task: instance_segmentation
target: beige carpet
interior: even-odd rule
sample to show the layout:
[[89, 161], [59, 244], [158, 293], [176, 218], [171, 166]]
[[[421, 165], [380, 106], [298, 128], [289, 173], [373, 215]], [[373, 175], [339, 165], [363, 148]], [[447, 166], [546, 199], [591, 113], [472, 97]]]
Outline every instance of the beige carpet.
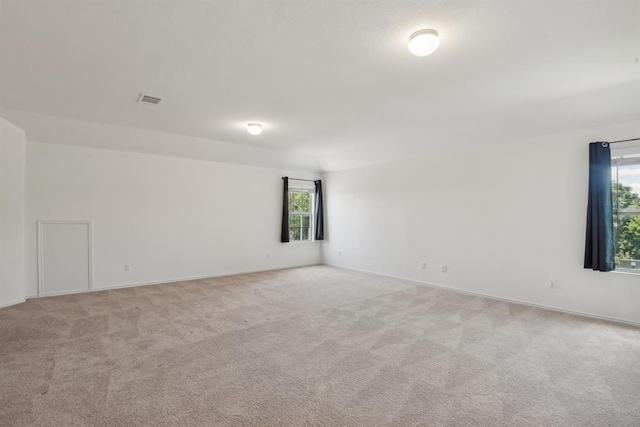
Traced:
[[32, 300], [0, 311], [0, 426], [305, 426], [640, 426], [640, 328], [563, 314], [325, 266], [296, 269]]

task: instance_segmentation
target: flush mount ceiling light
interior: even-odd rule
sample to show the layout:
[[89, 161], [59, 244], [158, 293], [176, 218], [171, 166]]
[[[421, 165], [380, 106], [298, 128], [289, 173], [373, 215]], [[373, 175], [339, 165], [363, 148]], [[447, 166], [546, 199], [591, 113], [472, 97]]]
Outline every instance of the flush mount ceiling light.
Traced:
[[252, 135], [258, 135], [262, 133], [263, 129], [262, 125], [258, 123], [249, 123], [247, 126], [247, 131]]
[[421, 57], [427, 56], [433, 53], [438, 47], [440, 42], [438, 32], [432, 29], [425, 29], [414, 32], [410, 37], [408, 48], [411, 53], [416, 56]]

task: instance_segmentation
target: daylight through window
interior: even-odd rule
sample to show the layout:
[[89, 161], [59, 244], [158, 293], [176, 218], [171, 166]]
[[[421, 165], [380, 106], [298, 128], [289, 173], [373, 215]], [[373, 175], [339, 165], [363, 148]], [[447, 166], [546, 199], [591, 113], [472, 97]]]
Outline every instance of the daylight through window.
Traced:
[[612, 152], [612, 196], [614, 220], [614, 236], [616, 269], [629, 270], [640, 270], [640, 147], [636, 153], [626, 154], [617, 154]]
[[313, 197], [314, 193], [312, 190], [298, 189], [293, 188], [289, 190], [289, 233], [290, 241], [311, 241], [313, 236], [312, 232], [313, 226]]

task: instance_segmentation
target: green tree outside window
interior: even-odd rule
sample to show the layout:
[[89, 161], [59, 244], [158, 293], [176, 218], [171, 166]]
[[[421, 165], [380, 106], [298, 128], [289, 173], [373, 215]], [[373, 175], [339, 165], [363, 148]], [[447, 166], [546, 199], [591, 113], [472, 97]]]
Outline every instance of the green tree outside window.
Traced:
[[624, 210], [640, 209], [640, 198], [630, 187], [617, 182], [612, 182], [612, 192], [614, 216], [614, 236], [616, 247], [615, 257], [616, 265], [621, 265], [623, 260], [640, 260], [640, 216]]
[[311, 194], [307, 191], [289, 191], [289, 232], [291, 241], [310, 240], [311, 220]]

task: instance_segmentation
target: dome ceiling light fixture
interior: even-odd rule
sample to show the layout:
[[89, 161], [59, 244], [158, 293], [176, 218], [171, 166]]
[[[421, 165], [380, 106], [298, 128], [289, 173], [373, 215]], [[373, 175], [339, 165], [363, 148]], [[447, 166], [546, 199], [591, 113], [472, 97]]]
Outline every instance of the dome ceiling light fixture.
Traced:
[[247, 124], [247, 131], [252, 135], [258, 135], [262, 133], [263, 129], [263, 128], [262, 124], [256, 123], [251, 123]]
[[416, 56], [421, 57], [427, 56], [433, 53], [438, 47], [440, 43], [438, 32], [432, 29], [424, 29], [415, 32], [410, 36], [409, 41], [408, 48], [411, 53]]

